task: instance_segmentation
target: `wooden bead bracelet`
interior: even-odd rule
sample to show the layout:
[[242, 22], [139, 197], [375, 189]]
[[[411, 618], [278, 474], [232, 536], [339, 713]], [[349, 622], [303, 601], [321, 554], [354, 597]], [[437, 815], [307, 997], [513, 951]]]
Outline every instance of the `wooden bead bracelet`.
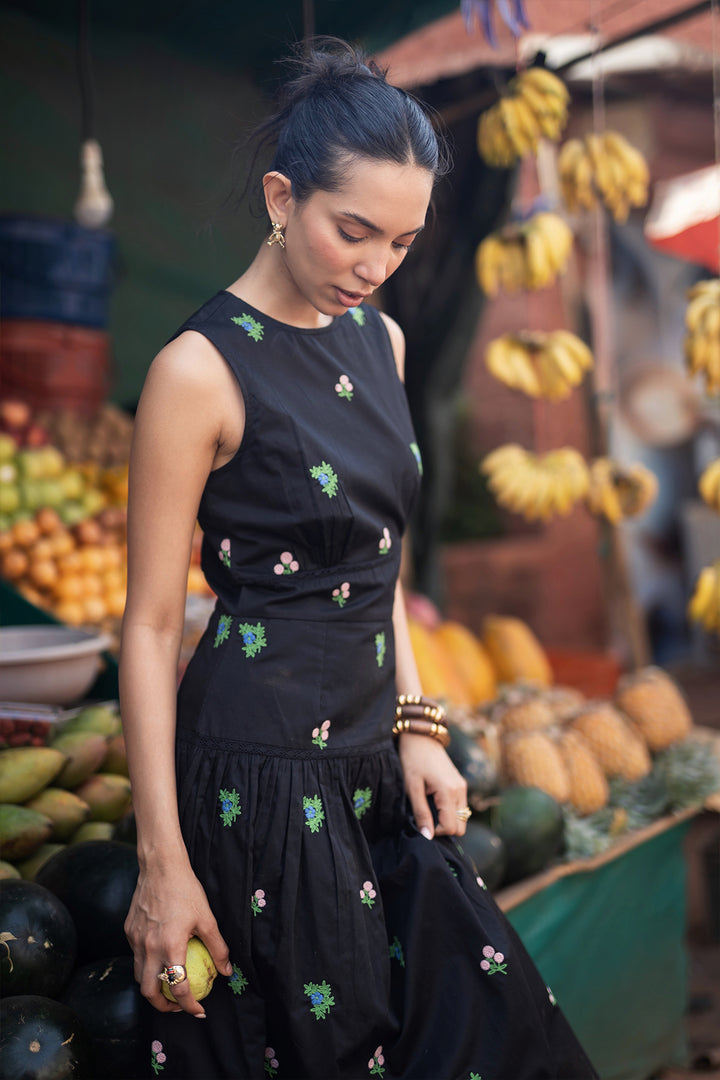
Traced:
[[398, 735], [404, 732], [427, 735], [438, 740], [444, 748], [450, 744], [450, 732], [443, 722], [445, 718], [445, 711], [440, 704], [421, 695], [403, 695], [398, 696], [396, 700], [396, 718], [393, 730], [393, 735]]

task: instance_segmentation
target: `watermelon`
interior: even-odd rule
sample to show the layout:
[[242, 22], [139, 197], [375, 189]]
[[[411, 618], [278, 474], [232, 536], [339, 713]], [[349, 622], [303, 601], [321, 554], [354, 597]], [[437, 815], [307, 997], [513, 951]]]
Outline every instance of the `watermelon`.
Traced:
[[137, 881], [138, 865], [136, 849], [132, 845], [112, 840], [93, 840], [69, 845], [51, 858], [41, 867], [35, 880], [56, 894], [67, 907], [79, 932], [78, 959], [83, 962], [131, 953], [124, 931], [124, 924]]
[[490, 820], [493, 829], [502, 840], [506, 851], [506, 866], [502, 884], [509, 884], [540, 871], [559, 853], [563, 843], [564, 823], [562, 808], [552, 797], [541, 790], [533, 787], [513, 786], [502, 791], [497, 805], [492, 807]]
[[2, 1080], [96, 1080], [100, 1074], [96, 1069], [92, 1045], [74, 1013], [64, 1004], [39, 995], [21, 995], [4, 998], [0, 1002], [0, 1058], [2, 1062]]
[[497, 790], [497, 769], [486, 753], [473, 738], [453, 724], [447, 724], [451, 739], [447, 751], [453, 763], [468, 784], [468, 801], [471, 807], [477, 808], [486, 798]]
[[470, 818], [467, 824], [466, 833], [459, 841], [464, 852], [472, 861], [477, 873], [482, 879], [488, 890], [493, 891], [498, 887], [503, 878], [506, 859], [504, 844], [498, 835], [485, 825]]
[[67, 908], [52, 892], [36, 883], [20, 879], [0, 880], [0, 975], [2, 979], [0, 990], [2, 996], [16, 996], [34, 992], [51, 998], [59, 994], [69, 977], [75, 964], [77, 946], [75, 926]]
[[142, 998], [133, 971], [133, 957], [121, 956], [84, 965], [75, 971], [62, 996], [62, 1001], [76, 1014], [94, 1046], [97, 1059], [103, 1063], [102, 1072], [103, 1080], [121, 1080], [142, 1075], [144, 1071], [140, 1064], [141, 1051], [144, 1046], [140, 1021]]

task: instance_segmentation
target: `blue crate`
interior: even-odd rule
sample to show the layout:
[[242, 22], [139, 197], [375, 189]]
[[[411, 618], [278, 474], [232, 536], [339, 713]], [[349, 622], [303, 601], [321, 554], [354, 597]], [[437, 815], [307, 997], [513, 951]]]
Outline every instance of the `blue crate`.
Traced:
[[114, 234], [107, 230], [91, 230], [65, 219], [17, 215], [0, 215], [0, 318], [43, 319], [105, 329], [108, 322], [108, 306], [115, 276], [116, 244]]

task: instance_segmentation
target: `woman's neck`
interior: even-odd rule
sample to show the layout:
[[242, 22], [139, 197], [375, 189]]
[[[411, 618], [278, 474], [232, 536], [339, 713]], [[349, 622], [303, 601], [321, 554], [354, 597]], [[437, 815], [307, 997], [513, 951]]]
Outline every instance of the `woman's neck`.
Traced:
[[333, 317], [320, 312], [301, 294], [285, 266], [282, 252], [269, 247], [263, 243], [250, 266], [227, 290], [248, 303], [264, 314], [281, 322], [301, 328], [315, 329], [327, 326], [333, 321]]

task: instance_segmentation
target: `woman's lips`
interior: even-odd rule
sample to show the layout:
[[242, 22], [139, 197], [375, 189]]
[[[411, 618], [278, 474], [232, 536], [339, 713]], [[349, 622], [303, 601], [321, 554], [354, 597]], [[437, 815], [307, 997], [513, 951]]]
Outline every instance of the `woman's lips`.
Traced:
[[363, 301], [365, 294], [345, 292], [338, 287], [335, 287], [336, 294], [340, 303], [347, 307], [355, 307]]

